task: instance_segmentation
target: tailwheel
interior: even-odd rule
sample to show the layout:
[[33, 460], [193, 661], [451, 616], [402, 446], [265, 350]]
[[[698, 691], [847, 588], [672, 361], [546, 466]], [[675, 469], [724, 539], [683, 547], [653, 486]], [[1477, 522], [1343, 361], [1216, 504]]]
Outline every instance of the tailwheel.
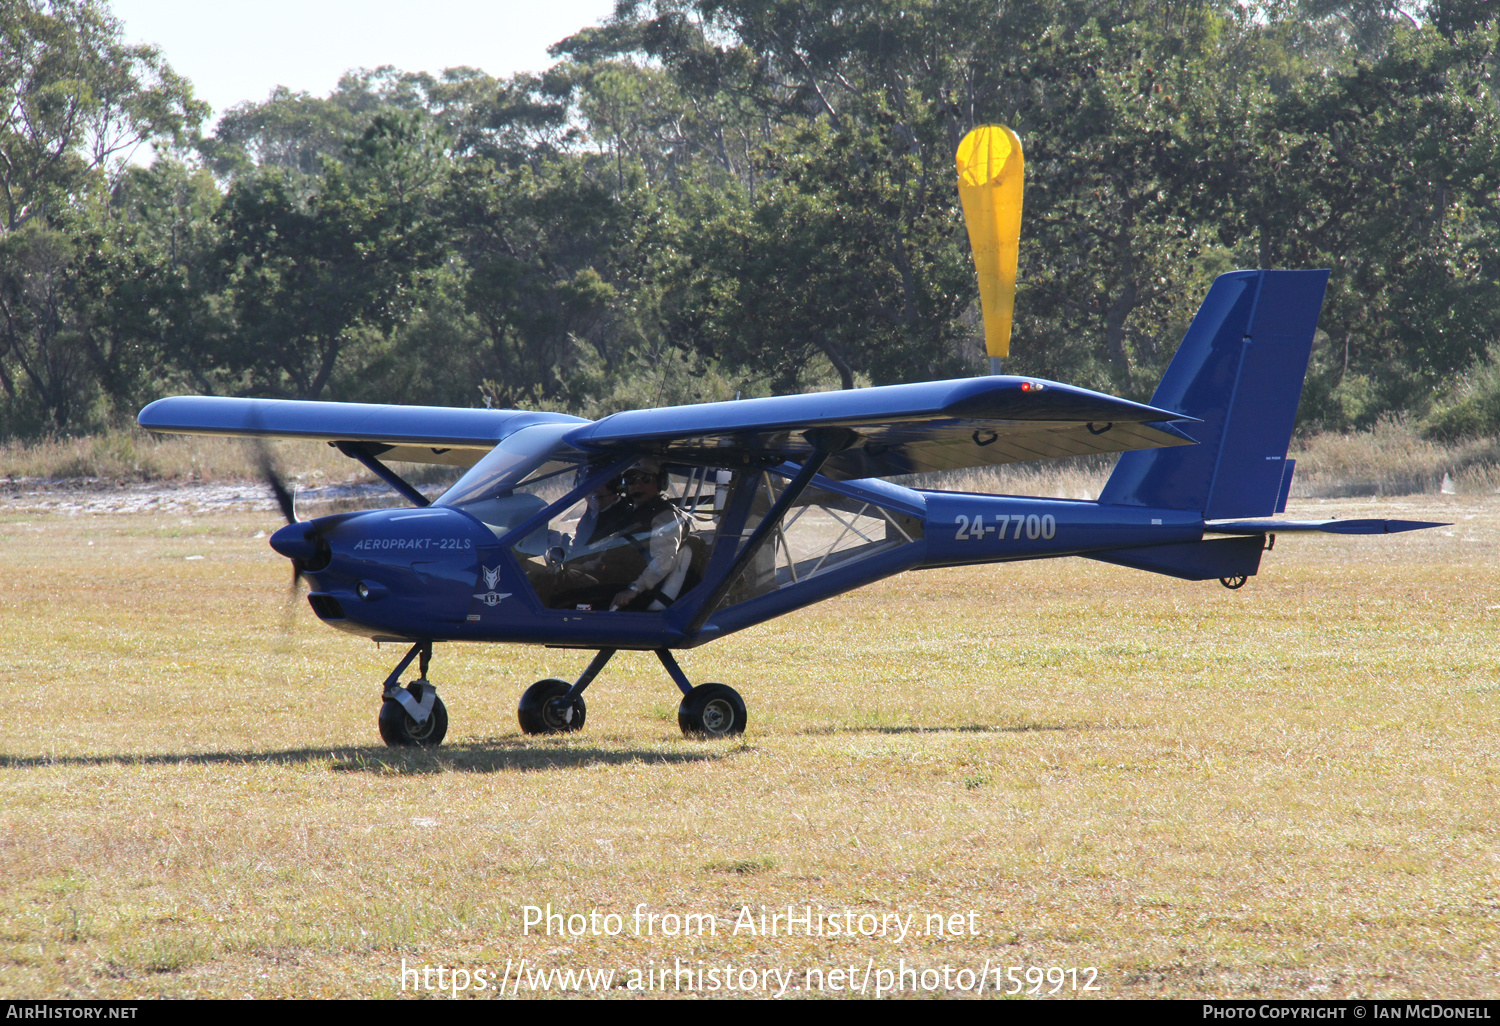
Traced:
[[559, 679], [544, 679], [528, 687], [521, 697], [518, 708], [518, 716], [521, 728], [526, 734], [548, 734], [573, 732], [583, 729], [586, 717], [586, 706], [581, 695], [566, 697], [573, 685]]
[[1219, 581], [1224, 588], [1231, 590], [1237, 590], [1245, 585], [1248, 581], [1248, 577], [1243, 575], [1219, 578]]
[[424, 679], [416, 679], [405, 688], [395, 686], [387, 691], [379, 715], [378, 724], [381, 737], [389, 747], [411, 746], [436, 747], [442, 742], [448, 727], [448, 713], [434, 686]]
[[746, 729], [747, 711], [744, 701], [734, 689], [721, 683], [705, 683], [694, 688], [685, 695], [679, 707], [678, 715], [680, 728], [685, 735], [715, 738], [741, 734]]

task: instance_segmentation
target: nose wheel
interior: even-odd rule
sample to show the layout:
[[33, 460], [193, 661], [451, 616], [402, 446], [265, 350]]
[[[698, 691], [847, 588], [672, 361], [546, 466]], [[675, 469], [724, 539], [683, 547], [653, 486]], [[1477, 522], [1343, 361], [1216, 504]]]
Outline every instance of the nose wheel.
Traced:
[[[415, 643], [385, 681], [382, 696], [383, 700], [378, 719], [378, 730], [385, 744], [392, 747], [414, 746], [437, 747], [444, 739], [448, 726], [447, 710], [433, 685], [426, 679], [431, 657], [432, 642], [420, 641]], [[403, 688], [399, 679], [413, 661], [420, 658], [419, 677]]]
[[436, 688], [424, 679], [413, 680], [406, 688], [396, 688], [397, 694], [388, 696], [382, 704], [378, 722], [380, 735], [387, 745], [393, 747], [410, 746], [435, 747], [442, 742], [448, 727], [448, 716], [445, 705], [437, 694]]

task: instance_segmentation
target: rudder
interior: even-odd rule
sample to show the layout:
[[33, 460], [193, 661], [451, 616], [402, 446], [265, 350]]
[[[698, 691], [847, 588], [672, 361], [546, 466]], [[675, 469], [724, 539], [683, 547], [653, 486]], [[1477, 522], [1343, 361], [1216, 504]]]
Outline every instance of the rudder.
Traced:
[[1206, 519], [1274, 515], [1290, 483], [1286, 455], [1329, 271], [1235, 271], [1216, 278], [1150, 402], [1201, 420], [1187, 429], [1201, 444], [1124, 453], [1099, 498], [1099, 503], [1200, 510]]

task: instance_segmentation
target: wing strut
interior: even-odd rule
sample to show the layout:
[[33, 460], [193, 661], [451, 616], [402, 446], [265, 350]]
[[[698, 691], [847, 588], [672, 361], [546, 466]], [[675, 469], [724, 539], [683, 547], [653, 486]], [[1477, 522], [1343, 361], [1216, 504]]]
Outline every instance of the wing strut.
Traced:
[[832, 456], [852, 446], [860, 437], [855, 431], [845, 428], [814, 428], [803, 434], [813, 448], [813, 452], [792, 482], [786, 487], [736, 556], [733, 562], [685, 628], [685, 633], [690, 636], [697, 633], [738, 579], [758, 551], [775, 531], [789, 507], [808, 486], [826, 461]]
[[343, 454], [359, 462], [403, 496], [419, 507], [428, 507], [432, 502], [418, 490], [377, 459], [366, 452], [356, 443], [344, 441], [334, 442], [336, 448]]

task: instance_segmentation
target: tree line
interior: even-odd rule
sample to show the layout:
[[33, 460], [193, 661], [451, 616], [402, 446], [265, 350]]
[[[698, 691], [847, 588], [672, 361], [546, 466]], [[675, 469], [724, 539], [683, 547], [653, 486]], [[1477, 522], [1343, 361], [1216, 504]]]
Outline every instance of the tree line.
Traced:
[[1500, 29], [1490, 0], [622, 0], [609, 20], [556, 44], [548, 71], [498, 79], [476, 69], [351, 71], [326, 98], [283, 90], [231, 109], [209, 130], [206, 108], [152, 46], [126, 46], [104, 0], [14, 0], [0, 17], [0, 436], [83, 433], [124, 421], [149, 400], [172, 392], [556, 409], [596, 416], [622, 408], [978, 374], [984, 366], [976, 283], [955, 188], [954, 149], [970, 127], [1000, 121], [1021, 134], [1028, 166], [1011, 370], [1147, 398], [1214, 274], [1238, 267], [1328, 267], [1333, 270], [1300, 415], [1305, 425], [1341, 430], [1404, 414], [1442, 435], [1495, 431], [1500, 419], [1500, 117], [1494, 84]]

